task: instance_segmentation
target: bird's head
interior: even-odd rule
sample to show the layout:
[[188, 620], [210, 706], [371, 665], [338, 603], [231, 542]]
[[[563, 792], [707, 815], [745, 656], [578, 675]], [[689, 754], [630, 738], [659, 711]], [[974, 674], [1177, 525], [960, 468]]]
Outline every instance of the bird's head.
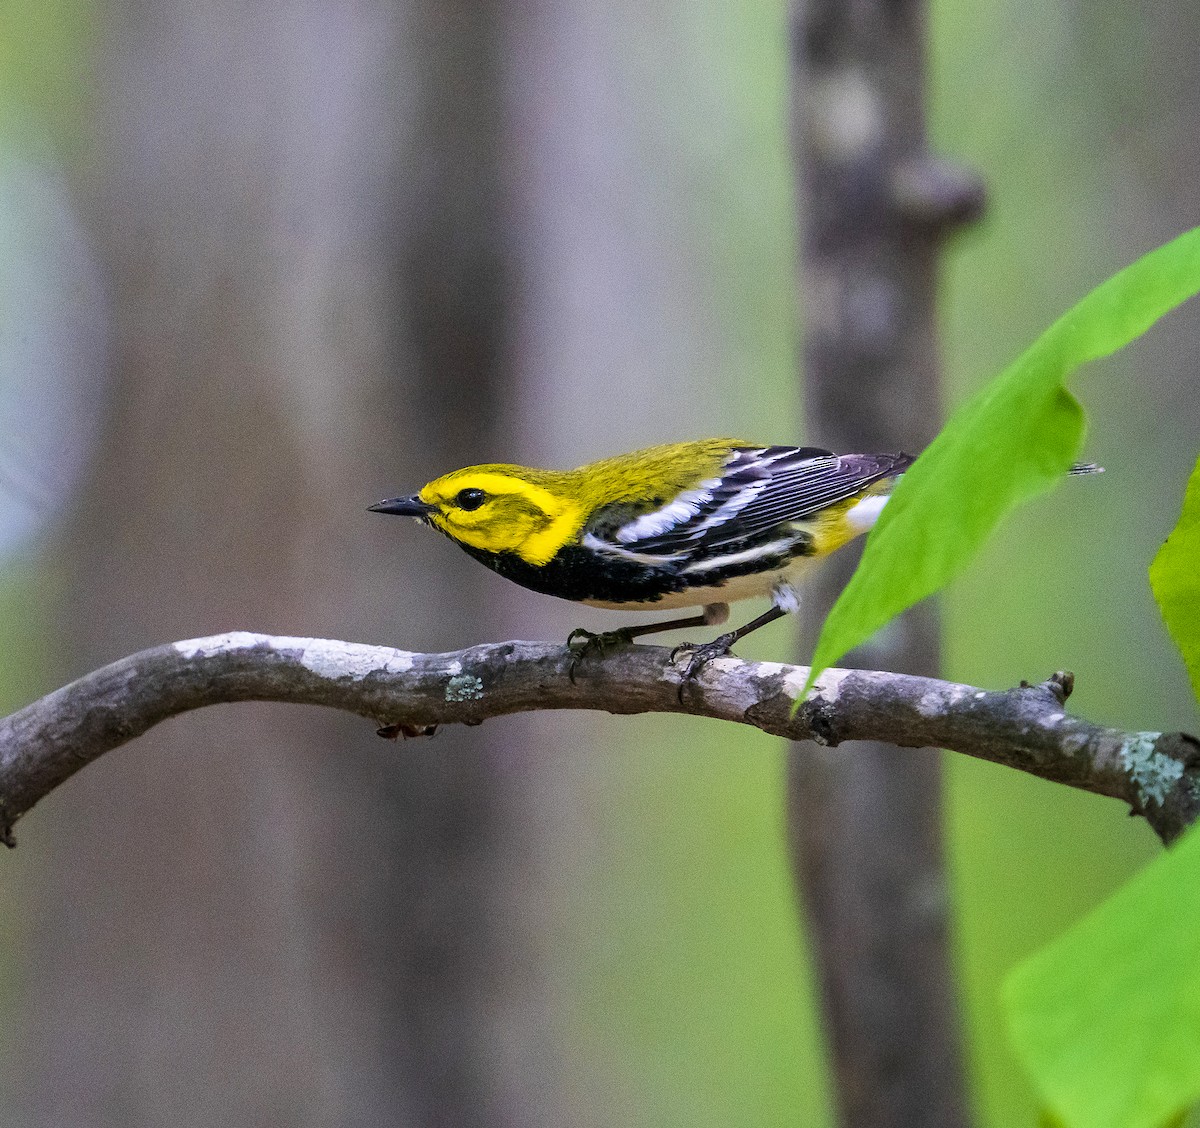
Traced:
[[528, 563], [540, 566], [549, 562], [562, 547], [576, 538], [586, 518], [585, 506], [573, 484], [571, 474], [534, 470], [512, 465], [491, 464], [460, 469], [429, 482], [415, 496], [390, 499], [370, 507], [371, 511], [410, 516], [427, 522], [463, 546], [489, 553], [512, 552]]

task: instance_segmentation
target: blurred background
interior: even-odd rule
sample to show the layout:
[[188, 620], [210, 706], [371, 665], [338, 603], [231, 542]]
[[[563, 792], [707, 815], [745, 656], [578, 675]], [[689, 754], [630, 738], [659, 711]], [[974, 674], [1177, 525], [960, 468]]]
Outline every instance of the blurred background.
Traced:
[[[464, 463], [502, 459], [563, 467], [657, 441], [720, 434], [821, 444], [803, 425], [784, 3], [397, 0], [393, 3], [4, 0], [0, 23], [0, 705], [6, 712], [86, 670], [147, 645], [237, 628], [440, 650], [514, 636], [554, 639], [616, 618], [524, 594], [417, 527], [365, 514], [365, 506]], [[314, 710], [242, 704], [177, 718], [83, 772], [18, 824], [19, 850], [0, 858], [0, 1123], [16, 1125], [829, 1125], [825, 1053], [784, 844], [783, 746], [759, 733], [679, 718], [544, 714], [392, 746], [360, 722]], [[1200, 219], [1200, 12], [1195, 5], [937, 0], [930, 6], [933, 145], [978, 169], [990, 189], [988, 218], [949, 247], [942, 308], [947, 405], [968, 395], [1097, 281]], [[1076, 712], [1123, 728], [1196, 729], [1196, 708], [1145, 581], [1148, 562], [1174, 522], [1200, 441], [1195, 375], [1200, 313], [1186, 305], [1129, 350], [1077, 377], [1103, 479], [1072, 483], [1013, 519], [944, 602], [946, 676], [994, 688], [1073, 668]], [[1036, 1104], [1002, 1036], [996, 992], [1005, 971], [1104, 897], [1157, 850], [1151, 832], [1116, 804], [949, 755], [946, 821], [972, 1098], [980, 1125], [1032, 1124]], [[745, 657], [803, 656], [813, 641], [777, 626], [750, 639]]]

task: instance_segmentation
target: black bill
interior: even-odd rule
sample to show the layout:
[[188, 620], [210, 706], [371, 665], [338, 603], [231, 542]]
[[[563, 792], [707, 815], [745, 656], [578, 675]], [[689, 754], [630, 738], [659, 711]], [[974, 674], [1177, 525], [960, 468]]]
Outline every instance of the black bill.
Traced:
[[368, 507], [368, 511], [419, 518], [425, 518], [434, 507], [424, 502], [417, 496], [387, 499]]

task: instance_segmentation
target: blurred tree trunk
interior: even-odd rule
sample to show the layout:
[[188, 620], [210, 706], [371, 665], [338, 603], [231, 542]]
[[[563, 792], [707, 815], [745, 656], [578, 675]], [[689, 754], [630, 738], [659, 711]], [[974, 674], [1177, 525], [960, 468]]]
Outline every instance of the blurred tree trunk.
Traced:
[[[803, 238], [801, 274], [806, 317], [805, 394], [809, 440], [837, 451], [921, 450], [936, 433], [940, 416], [934, 302], [940, 237], [979, 210], [983, 197], [970, 178], [931, 160], [926, 150], [924, 118], [924, 6], [919, 0], [820, 1], [797, 5], [793, 20], [796, 136]], [[859, 1128], [955, 1127], [968, 1122], [963, 1059], [960, 1049], [942, 853], [939, 754], [857, 745], [852, 754], [797, 747], [791, 758], [789, 796], [795, 860], [813, 931], [842, 1123]], [[933, 675], [939, 667], [937, 613], [928, 604], [907, 614], [851, 658], [851, 664]], [[853, 570], [854, 559], [838, 557], [811, 591], [810, 621], [818, 625]]]
[[[115, 9], [107, 36], [102, 141], [111, 158], [95, 175], [90, 196], [112, 281], [118, 359], [106, 442], [70, 534], [62, 629], [72, 674], [147, 644], [237, 628], [347, 637], [431, 650], [487, 638], [496, 615], [480, 594], [483, 570], [410, 525], [364, 513], [368, 503], [499, 447], [495, 410], [509, 381], [503, 326], [508, 313], [507, 237], [497, 182], [501, 130], [495, 6], [425, 0], [337, 9], [304, 0], [244, 5], [166, 1]], [[439, 735], [435, 744], [384, 745], [364, 725], [325, 715], [247, 705], [185, 718], [75, 781], [26, 828], [23, 856], [41, 915], [30, 940], [29, 1004], [21, 1033], [24, 1125], [490, 1125], [532, 1122], [523, 1092], [537, 1083], [509, 1072], [492, 1045], [498, 1027], [541, 1063], [540, 1020], [513, 991], [523, 956], [507, 947], [504, 912], [522, 878], [505, 797], [518, 791], [501, 726]]]

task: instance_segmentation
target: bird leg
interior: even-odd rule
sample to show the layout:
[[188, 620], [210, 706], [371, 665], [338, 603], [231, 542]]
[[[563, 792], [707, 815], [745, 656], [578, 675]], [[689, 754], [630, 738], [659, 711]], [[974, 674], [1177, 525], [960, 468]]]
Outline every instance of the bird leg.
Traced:
[[687, 650], [691, 651], [691, 657], [681, 679], [680, 692], [681, 699], [684, 685], [691, 681], [706, 664], [716, 658], [728, 655], [734, 645], [747, 635], [760, 628], [785, 616], [788, 612], [777, 606], [773, 606], [765, 612], [740, 628], [722, 635], [708, 643], [700, 645], [685, 643], [679, 645], [671, 653], [672, 662], [681, 651]]
[[717, 603], [704, 606], [701, 614], [662, 622], [636, 625], [598, 633], [581, 628], [574, 629], [567, 638], [567, 646], [578, 653], [569, 673], [573, 682], [577, 663], [590, 653], [603, 653], [607, 648], [631, 644], [635, 638], [653, 633], [704, 626], [718, 625], [726, 621], [729, 611], [728, 604]]
[[634, 639], [648, 634], [695, 627], [718, 625], [726, 621], [729, 613], [728, 604], [714, 603], [705, 606], [701, 614], [667, 621], [625, 627], [606, 632], [595, 633], [582, 628], [575, 628], [568, 637], [567, 645], [572, 646], [579, 640], [583, 640], [583, 653], [596, 649], [602, 650], [608, 646], [632, 643]]

